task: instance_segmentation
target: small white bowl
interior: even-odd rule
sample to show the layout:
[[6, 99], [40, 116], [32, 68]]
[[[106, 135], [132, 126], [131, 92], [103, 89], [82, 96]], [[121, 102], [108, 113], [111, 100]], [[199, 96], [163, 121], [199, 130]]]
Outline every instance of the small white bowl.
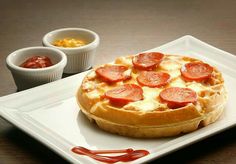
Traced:
[[[50, 32], [46, 34], [43, 38], [43, 45], [48, 47], [52, 47], [60, 50], [64, 52], [67, 56], [68, 61], [66, 66], [64, 70], [64, 73], [76, 73], [84, 71], [92, 67], [94, 61], [96, 50], [99, 44], [100, 40], [98, 35], [94, 32], [90, 30], [81, 28], [65, 28], [61, 29], [58, 29]], [[58, 40], [64, 39], [66, 38], [70, 38], [79, 39], [89, 43], [85, 45], [80, 47], [67, 48], [63, 47], [54, 46], [53, 43]]]
[[[47, 47], [28, 47], [30, 48], [25, 48], [17, 50], [8, 55], [6, 62], [8, 68], [11, 72], [18, 90], [22, 90], [37, 86], [43, 84], [60, 79], [61, 79], [63, 72], [63, 70], [67, 62], [67, 60], [66, 55], [62, 52], [56, 49]], [[30, 58], [34, 56], [42, 56], [46, 56], [50, 58], [53, 64], [53, 65], [48, 67], [42, 68], [38, 68], [34, 69], [30, 68], [25, 68], [18, 66], [20, 65], [25, 61]]]

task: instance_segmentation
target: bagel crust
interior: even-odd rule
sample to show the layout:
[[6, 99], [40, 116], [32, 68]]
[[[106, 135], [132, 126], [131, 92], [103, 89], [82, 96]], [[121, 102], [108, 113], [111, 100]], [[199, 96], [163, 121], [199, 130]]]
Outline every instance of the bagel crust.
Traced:
[[[81, 110], [87, 117], [90, 121], [95, 123], [103, 130], [125, 136], [141, 138], [152, 138], [174, 136], [183, 133], [187, 133], [196, 130], [202, 126], [206, 126], [216, 121], [223, 113], [227, 98], [227, 93], [224, 84], [224, 80], [221, 73], [214, 67], [213, 68], [212, 76], [205, 81], [200, 82], [184, 80], [181, 76], [180, 69], [184, 64], [191, 62], [203, 62], [197, 59], [175, 55], [165, 55], [159, 66], [156, 67], [154, 71], [166, 72], [172, 76], [168, 84], [159, 88], [151, 88], [147, 86], [141, 86], [143, 90], [144, 99], [139, 101], [131, 102], [122, 106], [116, 106], [110, 103], [109, 99], [104, 98], [104, 93], [118, 86], [125, 84], [135, 84], [140, 86], [136, 79], [141, 72], [140, 70], [134, 68], [132, 62], [133, 55], [116, 59], [114, 63], [105, 65], [120, 65], [127, 66], [131, 76], [132, 77], [126, 80], [113, 83], [109, 83], [102, 81], [95, 72], [96, 68], [95, 68], [88, 73], [79, 87], [76, 94], [77, 102]], [[197, 96], [197, 103], [189, 103], [185, 106], [174, 109], [170, 109], [166, 103], [161, 101], [158, 94], [164, 89], [169, 87], [180, 87], [189, 88], [196, 92]]]

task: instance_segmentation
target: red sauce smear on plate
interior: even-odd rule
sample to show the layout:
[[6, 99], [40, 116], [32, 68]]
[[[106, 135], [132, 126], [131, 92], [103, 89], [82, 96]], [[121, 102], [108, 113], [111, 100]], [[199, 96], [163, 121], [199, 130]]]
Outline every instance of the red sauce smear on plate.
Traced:
[[[110, 163], [123, 162], [127, 162], [132, 161], [145, 156], [149, 154], [151, 154], [146, 150], [133, 150], [132, 148], [116, 150], [90, 150], [86, 148], [79, 146], [71, 149], [71, 151], [77, 154], [84, 155], [94, 159], [101, 162]], [[102, 155], [99, 154], [115, 154], [118, 153], [122, 153], [122, 155], [115, 155], [113, 156], [109, 155], [110, 156]]]
[[43, 68], [48, 67], [53, 65], [49, 57], [45, 56], [34, 56], [30, 58], [23, 62], [20, 66], [20, 67], [29, 68], [35, 69], [38, 68]]

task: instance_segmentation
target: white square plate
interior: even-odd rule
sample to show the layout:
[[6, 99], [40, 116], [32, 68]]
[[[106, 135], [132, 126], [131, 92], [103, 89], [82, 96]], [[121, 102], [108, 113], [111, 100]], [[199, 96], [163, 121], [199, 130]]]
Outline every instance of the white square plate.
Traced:
[[234, 97], [236, 97], [236, 57], [228, 53], [211, 46], [191, 36], [186, 36], [149, 51], [159, 51], [164, 53], [185, 55], [201, 59], [217, 67], [223, 74], [228, 92], [229, 98], [224, 115], [220, 120], [215, 123], [191, 133], [176, 137], [171, 138], [153, 139], [134, 139], [111, 134], [101, 130], [91, 123], [79, 112], [74, 95], [82, 80], [86, 72], [75, 75], [58, 81], [34, 88], [0, 98], [0, 115], [10, 122], [47, 146], [69, 161], [75, 163], [97, 163], [97, 161], [85, 156], [77, 155], [71, 152], [71, 148], [75, 146], [83, 146], [90, 149], [121, 149], [125, 148], [144, 149], [149, 151], [150, 155], [144, 157], [134, 161], [131, 163], [137, 163], [146, 162], [162, 156], [188, 145], [198, 141], [236, 125], [236, 111], [234, 108]]

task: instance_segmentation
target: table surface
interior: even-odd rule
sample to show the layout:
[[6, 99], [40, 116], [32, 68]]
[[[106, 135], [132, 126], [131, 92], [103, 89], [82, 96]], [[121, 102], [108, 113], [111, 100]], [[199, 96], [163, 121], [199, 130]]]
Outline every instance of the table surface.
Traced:
[[[39, 1], [25, 0], [0, 0], [0, 7], [0, 96], [7, 95], [13, 93], [17, 90], [10, 72], [6, 67], [5, 62], [6, 56], [11, 52], [20, 48], [32, 46], [40, 46], [44, 34], [54, 29], [66, 27], [81, 27], [90, 29], [95, 31], [100, 35], [101, 43], [97, 52], [95, 65], [109, 62], [121, 55], [133, 54], [156, 47], [185, 35], [192, 35], [214, 46], [236, 55], [236, 0], [187, 0], [178, 1], [170, 0], [118, 0], [102, 0], [98, 1], [94, 0], [43, 0]], [[0, 118], [0, 163], [68, 163], [66, 161], [46, 147], [26, 134], [16, 128], [4, 120]], [[178, 163], [236, 163], [236, 129], [235, 127], [166, 156], [155, 161], [155, 162], [164, 163], [178, 161]]]

